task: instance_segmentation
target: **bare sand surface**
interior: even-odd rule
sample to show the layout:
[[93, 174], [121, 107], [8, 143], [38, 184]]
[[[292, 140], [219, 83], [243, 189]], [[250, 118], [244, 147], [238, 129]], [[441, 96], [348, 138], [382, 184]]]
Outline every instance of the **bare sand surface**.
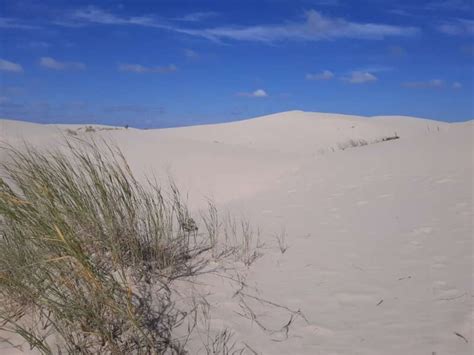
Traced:
[[[212, 327], [234, 329], [234, 340], [245, 343], [258, 354], [360, 354], [369, 355], [392, 354], [472, 354], [474, 338], [473, 281], [473, 181], [474, 121], [453, 124], [402, 116], [366, 117], [292, 111], [233, 123], [156, 130], [114, 129], [98, 126], [86, 133], [85, 126], [44, 125], [0, 119], [0, 141], [17, 146], [26, 141], [39, 146], [56, 146], [64, 136], [103, 137], [120, 147], [135, 173], [141, 178], [152, 174], [163, 180], [171, 175], [183, 191], [189, 193], [189, 204], [195, 212], [205, 207], [207, 199], [213, 199], [219, 210], [246, 217], [260, 232], [262, 256], [249, 267], [241, 266], [241, 272], [254, 295], [269, 302], [254, 300], [252, 306], [260, 325], [245, 318], [235, 296], [235, 283], [224, 278], [204, 276], [200, 287], [209, 294], [208, 299], [213, 306]], [[276, 235], [284, 236], [285, 253], [281, 252]], [[15, 354], [14, 350], [1, 344], [0, 354]], [[274, 307], [268, 302], [288, 307]], [[385, 141], [389, 136], [400, 138]]]

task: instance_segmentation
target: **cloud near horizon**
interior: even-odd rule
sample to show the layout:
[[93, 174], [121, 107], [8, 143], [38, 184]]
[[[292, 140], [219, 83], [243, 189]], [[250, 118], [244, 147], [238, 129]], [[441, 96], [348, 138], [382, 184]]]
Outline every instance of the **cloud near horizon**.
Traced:
[[51, 57], [41, 57], [39, 63], [41, 67], [53, 70], [84, 70], [86, 67], [84, 63], [78, 62], [67, 62], [59, 61]]
[[151, 67], [145, 66], [138, 64], [121, 64], [118, 66], [118, 70], [124, 72], [130, 72], [142, 74], [143, 73], [170, 73], [175, 72], [179, 69], [173, 64], [171, 64], [167, 66], [159, 66]]
[[422, 81], [406, 82], [401, 85], [408, 88], [441, 88], [445, 86], [445, 82], [443, 80], [437, 79], [431, 79], [433, 80], [426, 81]]
[[181, 17], [177, 17], [173, 19], [177, 21], [190, 22], [198, 22], [211, 18], [218, 16], [218, 13], [210, 11], [208, 12], [197, 12], [188, 14]]
[[23, 67], [19, 64], [3, 59], [0, 58], [0, 71], [10, 72], [17, 73], [23, 72]]
[[361, 84], [373, 82], [377, 81], [378, 79], [376, 76], [368, 72], [364, 71], [353, 71], [349, 77], [346, 77], [342, 79], [352, 84]]
[[442, 24], [437, 27], [438, 31], [447, 35], [474, 35], [474, 20], [466, 19], [457, 19], [450, 22], [446, 22]]
[[188, 49], [184, 49], [183, 52], [186, 58], [191, 59], [195, 59], [199, 58], [199, 54], [194, 50], [187, 48]]
[[258, 98], [262, 98], [267, 97], [269, 96], [265, 90], [261, 89], [254, 90], [256, 91], [250, 93], [244, 92], [237, 93], [237, 96], [249, 97]]
[[334, 78], [334, 74], [330, 71], [329, 70], [325, 70], [321, 72], [316, 74], [311, 74], [309, 73], [305, 76], [307, 80], [330, 80]]
[[107, 25], [133, 25], [158, 28], [192, 36], [200, 37], [215, 41], [228, 40], [266, 42], [272, 42], [288, 40], [309, 41], [328, 40], [342, 38], [365, 39], [377, 40], [392, 36], [413, 36], [420, 32], [416, 27], [371, 23], [364, 23], [352, 22], [341, 18], [326, 16], [315, 10], [305, 11], [303, 22], [286, 22], [282, 24], [271, 24], [244, 26], [226, 26], [210, 28], [186, 28], [173, 25], [166, 21], [148, 16], [122, 17], [102, 10], [93, 6], [82, 9], [76, 10], [69, 18], [70, 22], [56, 22], [60, 25], [80, 26], [89, 23]]

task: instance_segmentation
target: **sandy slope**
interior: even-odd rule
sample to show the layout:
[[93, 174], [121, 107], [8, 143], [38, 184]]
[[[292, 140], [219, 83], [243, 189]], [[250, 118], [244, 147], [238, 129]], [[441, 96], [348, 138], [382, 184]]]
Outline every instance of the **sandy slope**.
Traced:
[[[249, 287], [255, 295], [302, 312], [307, 320], [295, 316], [287, 330], [279, 331], [288, 321], [291, 314], [286, 310], [257, 302], [250, 304], [268, 332], [236, 314], [240, 309], [233, 295], [235, 284], [224, 279], [208, 278], [214, 326], [235, 329], [235, 339], [243, 341], [260, 354], [471, 354], [474, 340], [473, 331], [473, 170], [474, 122], [451, 124], [408, 117], [378, 117], [370, 118], [294, 111], [234, 123], [161, 130], [129, 130], [102, 131], [88, 134], [105, 136], [120, 145], [138, 175], [156, 173], [160, 178], [169, 173], [190, 193], [191, 207], [198, 208], [204, 205], [206, 197], [212, 197], [222, 210], [228, 209], [237, 215], [245, 215], [262, 230], [263, 254], [245, 273]], [[41, 145], [54, 144], [64, 131], [65, 126], [46, 126], [0, 120], [0, 140], [18, 144], [24, 139]], [[401, 139], [341, 150], [350, 139], [371, 143], [396, 132]], [[282, 255], [273, 236], [285, 229], [289, 249]], [[465, 336], [467, 343], [455, 333]]]

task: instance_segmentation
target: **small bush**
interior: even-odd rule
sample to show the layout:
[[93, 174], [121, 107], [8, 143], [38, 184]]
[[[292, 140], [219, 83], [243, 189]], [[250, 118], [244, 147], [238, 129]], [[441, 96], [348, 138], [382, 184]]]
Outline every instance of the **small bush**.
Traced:
[[383, 142], [393, 140], [395, 140], [400, 138], [397, 134], [396, 132], [393, 136], [391, 136], [383, 137], [381, 141]]
[[[8, 158], [0, 166], [5, 176], [0, 178], [0, 329], [21, 335], [32, 347], [46, 354], [57, 352], [88, 354], [184, 354], [184, 343], [174, 336], [174, 330], [182, 325], [193, 311], [178, 309], [173, 298], [173, 281], [197, 274], [205, 268], [209, 259], [203, 256], [216, 244], [216, 232], [211, 225], [216, 223], [216, 211], [212, 208], [208, 223], [209, 234], [197, 232], [197, 227], [174, 184], [168, 196], [155, 184], [141, 185], [135, 178], [120, 151], [105, 145], [92, 144], [80, 145], [68, 143], [66, 152], [37, 150], [30, 147], [23, 149], [5, 148]], [[229, 337], [222, 335], [223, 343]], [[250, 255], [250, 250], [245, 250], [246, 256]]]
[[68, 135], [77, 136], [78, 132], [77, 134], [77, 131], [71, 129], [67, 129], [65, 130]]

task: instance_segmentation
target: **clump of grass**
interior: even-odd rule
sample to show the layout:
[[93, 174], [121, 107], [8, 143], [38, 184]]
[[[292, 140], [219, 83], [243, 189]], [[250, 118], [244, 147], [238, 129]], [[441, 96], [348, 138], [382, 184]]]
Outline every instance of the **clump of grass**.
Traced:
[[67, 134], [73, 136], [77, 136], [78, 134], [76, 130], [70, 129], [69, 128], [65, 130]]
[[[20, 335], [34, 348], [44, 353], [62, 352], [88, 354], [138, 354], [185, 353], [183, 342], [175, 338], [173, 330], [181, 326], [192, 312], [178, 309], [172, 297], [172, 282], [198, 273], [206, 267], [208, 258], [202, 256], [216, 244], [216, 234], [197, 233], [197, 227], [174, 184], [169, 195], [164, 194], [157, 184], [150, 183], [143, 185], [137, 181], [120, 151], [106, 144], [86, 143], [81, 144], [67, 143], [65, 152], [55, 151], [41, 151], [28, 146], [23, 149], [3, 148], [8, 158], [0, 166], [4, 176], [0, 178], [0, 328]], [[211, 209], [211, 216], [216, 216], [216, 212]]]
[[362, 139], [354, 140], [356, 139], [350, 139], [346, 141], [346, 142], [338, 144], [338, 148], [341, 150], [346, 150], [344, 149], [358, 147], [368, 145], [368, 143], [366, 140]]

